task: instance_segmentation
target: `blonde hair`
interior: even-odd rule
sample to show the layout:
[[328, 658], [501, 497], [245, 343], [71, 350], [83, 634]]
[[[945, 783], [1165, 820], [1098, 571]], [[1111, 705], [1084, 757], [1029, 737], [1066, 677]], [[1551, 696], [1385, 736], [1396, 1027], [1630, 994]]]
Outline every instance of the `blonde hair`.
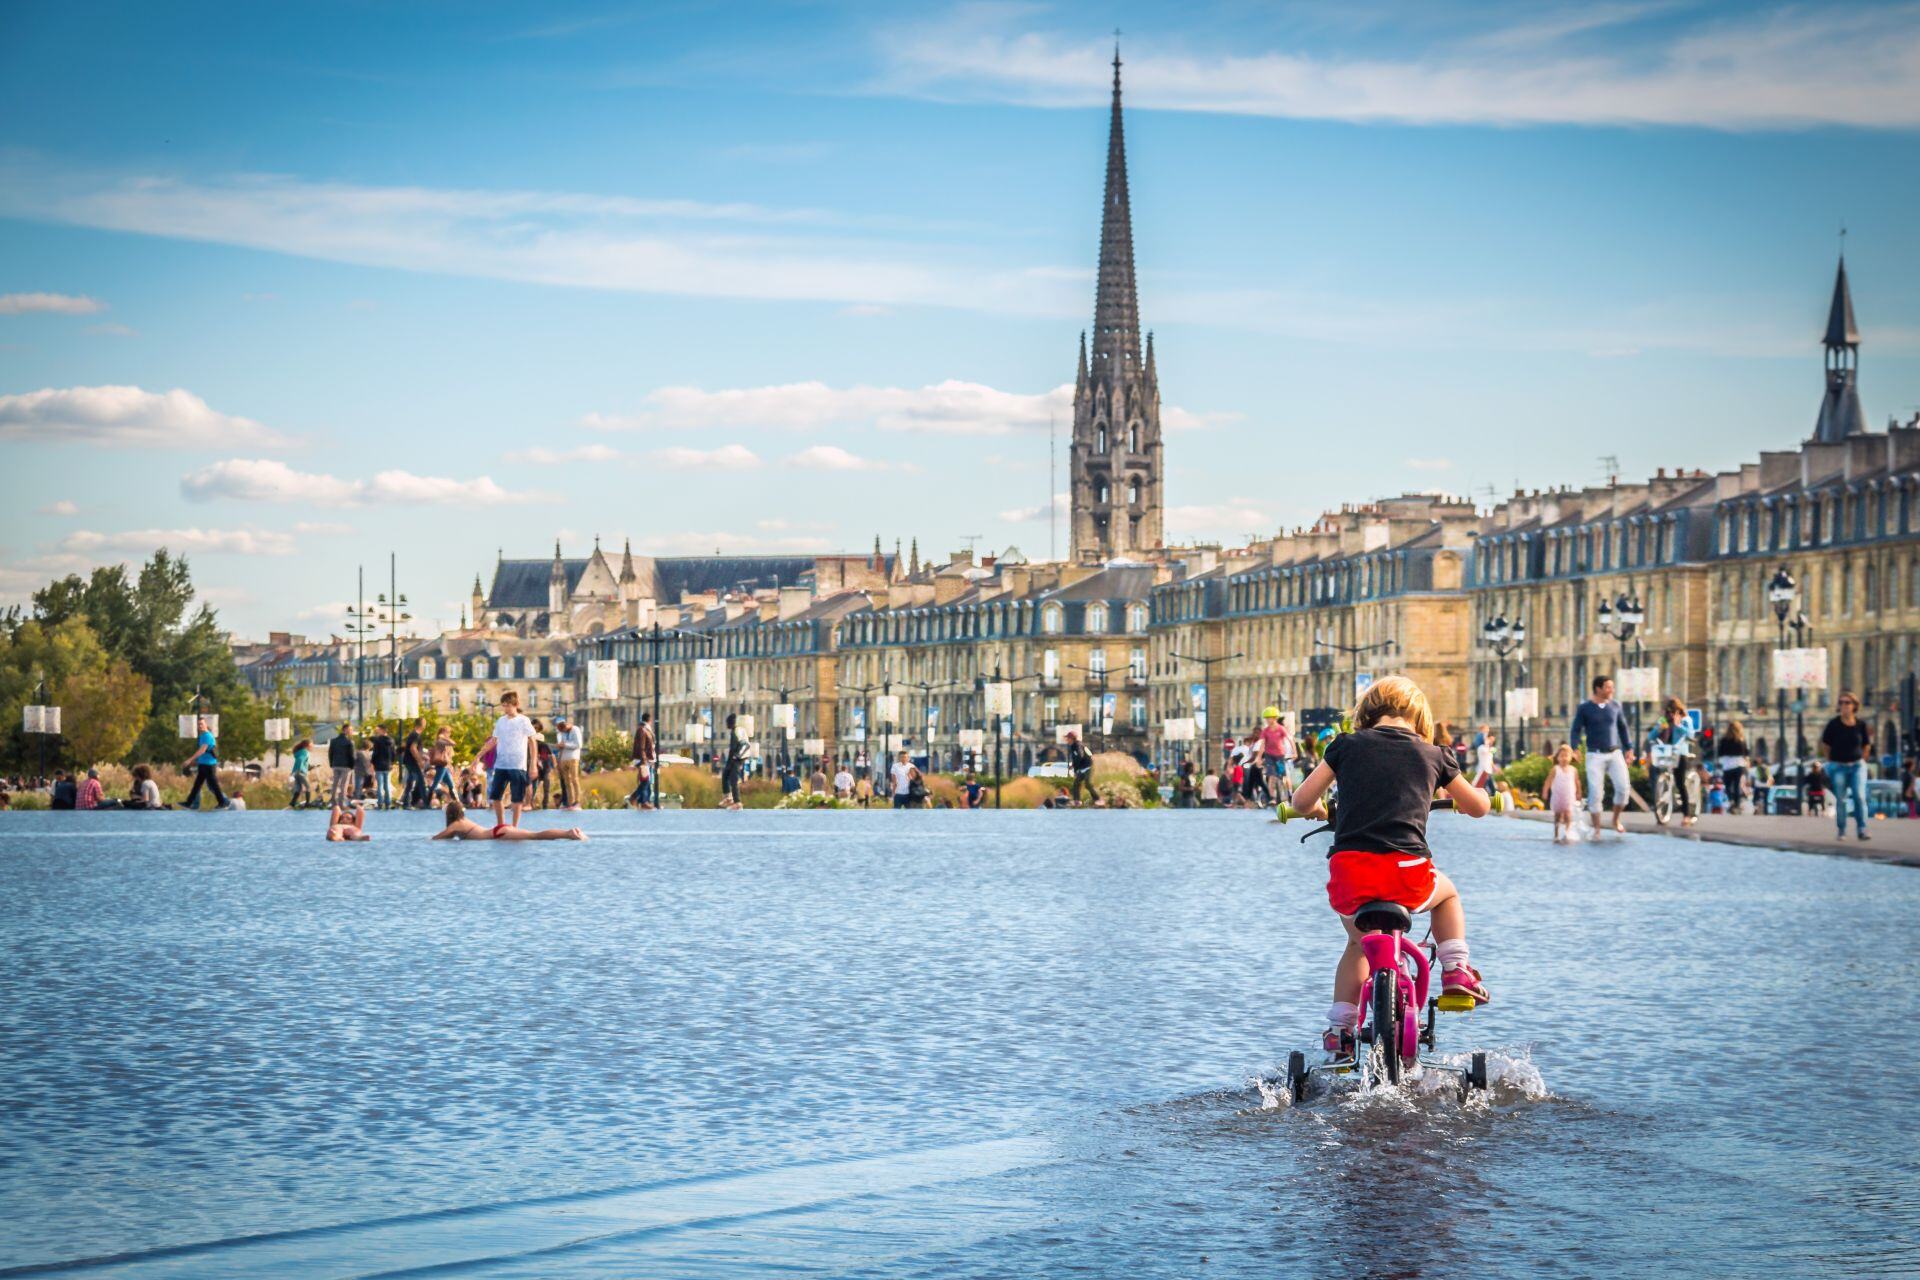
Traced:
[[1355, 704], [1351, 714], [1353, 727], [1356, 731], [1374, 727], [1384, 717], [1395, 717], [1409, 721], [1418, 737], [1437, 742], [1435, 720], [1427, 697], [1415, 682], [1405, 676], [1387, 676], [1372, 683]]
[[1571, 765], [1574, 754], [1573, 749], [1570, 744], [1562, 743], [1554, 752], [1553, 759], [1556, 765], [1563, 764]]

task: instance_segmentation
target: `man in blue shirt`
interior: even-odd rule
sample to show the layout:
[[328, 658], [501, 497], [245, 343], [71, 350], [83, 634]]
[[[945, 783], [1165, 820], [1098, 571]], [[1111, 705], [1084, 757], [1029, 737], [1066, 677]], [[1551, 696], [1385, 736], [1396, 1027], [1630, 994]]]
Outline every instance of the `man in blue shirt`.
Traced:
[[216, 775], [218, 763], [215, 740], [205, 716], [200, 716], [196, 720], [197, 738], [196, 750], [185, 764], [195, 769], [195, 779], [183, 805], [186, 809], [197, 810], [199, 796], [203, 786], [208, 787], [217, 809], [233, 809], [232, 803], [224, 796]]
[[1624, 750], [1629, 742], [1623, 707], [1613, 698], [1615, 686], [1611, 676], [1599, 675], [1592, 682], [1592, 696], [1577, 707], [1568, 741], [1578, 751], [1585, 742], [1589, 812], [1596, 837], [1601, 830], [1602, 778], [1613, 784], [1612, 825], [1617, 833], [1625, 833], [1623, 817], [1630, 785]]

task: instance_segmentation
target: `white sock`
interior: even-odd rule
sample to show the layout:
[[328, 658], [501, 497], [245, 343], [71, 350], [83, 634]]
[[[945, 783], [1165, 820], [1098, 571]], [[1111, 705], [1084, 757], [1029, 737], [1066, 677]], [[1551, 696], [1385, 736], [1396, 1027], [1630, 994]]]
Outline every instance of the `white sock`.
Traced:
[[1358, 1004], [1335, 1001], [1329, 1006], [1328, 1021], [1330, 1026], [1336, 1029], [1351, 1030], [1357, 1028], [1359, 1017]]
[[1467, 942], [1463, 939], [1451, 939], [1437, 943], [1437, 953], [1442, 973], [1468, 966], [1469, 950]]

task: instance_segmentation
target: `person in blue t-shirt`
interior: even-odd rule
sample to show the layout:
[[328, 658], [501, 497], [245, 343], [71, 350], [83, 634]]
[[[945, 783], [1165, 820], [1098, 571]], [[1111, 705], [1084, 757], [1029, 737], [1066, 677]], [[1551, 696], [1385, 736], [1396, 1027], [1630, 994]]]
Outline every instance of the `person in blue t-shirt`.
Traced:
[[1584, 739], [1588, 789], [1588, 806], [1595, 836], [1601, 831], [1602, 779], [1613, 784], [1612, 827], [1618, 833], [1625, 833], [1623, 815], [1630, 785], [1624, 750], [1630, 741], [1623, 708], [1614, 698], [1614, 679], [1608, 675], [1598, 675], [1592, 681], [1592, 696], [1577, 707], [1568, 742], [1578, 751]]
[[183, 807], [196, 811], [202, 786], [209, 788], [217, 809], [228, 810], [234, 807], [222, 792], [216, 773], [219, 762], [216, 752], [216, 741], [205, 716], [200, 716], [196, 720], [197, 748], [185, 763], [195, 770], [195, 777]]

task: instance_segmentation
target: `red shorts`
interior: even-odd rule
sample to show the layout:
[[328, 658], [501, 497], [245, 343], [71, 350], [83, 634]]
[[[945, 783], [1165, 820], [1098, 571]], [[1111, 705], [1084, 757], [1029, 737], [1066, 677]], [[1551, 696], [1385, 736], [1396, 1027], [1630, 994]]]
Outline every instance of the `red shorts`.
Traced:
[[1408, 855], [1349, 850], [1336, 852], [1329, 859], [1328, 897], [1333, 909], [1342, 916], [1352, 916], [1367, 902], [1384, 900], [1398, 903], [1411, 911], [1417, 911], [1426, 905], [1435, 889], [1435, 873], [1431, 859]]

